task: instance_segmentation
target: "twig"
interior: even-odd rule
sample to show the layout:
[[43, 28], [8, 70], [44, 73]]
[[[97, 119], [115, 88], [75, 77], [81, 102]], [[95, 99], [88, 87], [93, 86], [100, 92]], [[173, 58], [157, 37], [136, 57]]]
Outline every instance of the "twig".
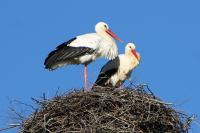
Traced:
[[21, 125], [22, 124], [11, 124], [7, 125], [10, 126], [5, 128], [0, 128], [0, 132], [14, 128], [15, 128]]
[[48, 114], [44, 114], [44, 123], [43, 124], [45, 129], [45, 133], [47, 131], [51, 133], [53, 133], [53, 132], [49, 130], [46, 126], [47, 126], [49, 122], [50, 121], [46, 122], [46, 115]]
[[189, 117], [183, 127], [183, 128], [185, 131], [192, 122], [193, 122], [196, 117], [197, 116], [193, 115]]
[[13, 114], [15, 114], [23, 121], [24, 120], [24, 116], [23, 116], [14, 109], [12, 108], [9, 109], [13, 112], [15, 113]]

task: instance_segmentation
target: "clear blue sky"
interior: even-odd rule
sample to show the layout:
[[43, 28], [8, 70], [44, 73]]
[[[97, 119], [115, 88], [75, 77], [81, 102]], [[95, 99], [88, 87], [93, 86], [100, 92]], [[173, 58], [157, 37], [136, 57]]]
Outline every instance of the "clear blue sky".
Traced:
[[[183, 110], [189, 114], [196, 114], [200, 117], [200, 107], [199, 103], [200, 99], [200, 40], [200, 7], [199, 9], [200, 2], [197, 0], [155, 0], [148, 1], [139, 0], [101, 0], [97, 1], [91, 0], [61, 0], [57, 1], [43, 0], [36, 0], [32, 1], [22, 0], [13, 1], [9, 0], [0, 0], [0, 51], [0, 86], [1, 90], [0, 99], [0, 128], [5, 126], [10, 122], [7, 118], [9, 115], [9, 101], [16, 99], [27, 103], [31, 103], [30, 97], [38, 97], [45, 93], [49, 97], [55, 94], [58, 87], [63, 92], [71, 88], [79, 88], [83, 86], [83, 66], [72, 66], [60, 69], [56, 71], [50, 72], [44, 69], [43, 62], [48, 53], [61, 43], [77, 35], [90, 32], [94, 32], [94, 25], [99, 21], [105, 21], [119, 37], [127, 43], [133, 41], [141, 55], [142, 61], [140, 65], [132, 75], [132, 79], [137, 83], [148, 83], [152, 91], [159, 97], [166, 101], [174, 103], [178, 110]], [[92, 84], [96, 78], [102, 65], [108, 60], [103, 59], [99, 59], [88, 67], [90, 84]], [[200, 129], [195, 123], [191, 131], [197, 133]], [[120, 53], [124, 52], [124, 44], [118, 43]]]

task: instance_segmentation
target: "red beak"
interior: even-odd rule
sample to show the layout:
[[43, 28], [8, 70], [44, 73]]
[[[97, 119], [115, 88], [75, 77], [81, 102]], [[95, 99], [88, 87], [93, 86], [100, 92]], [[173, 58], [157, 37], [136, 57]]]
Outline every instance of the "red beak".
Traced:
[[134, 56], [135, 56], [138, 61], [139, 61], [139, 58], [137, 54], [135, 49], [134, 49], [131, 51]]
[[114, 38], [120, 42], [123, 43], [123, 41], [114, 33], [109, 29], [105, 31], [107, 32], [107, 33]]

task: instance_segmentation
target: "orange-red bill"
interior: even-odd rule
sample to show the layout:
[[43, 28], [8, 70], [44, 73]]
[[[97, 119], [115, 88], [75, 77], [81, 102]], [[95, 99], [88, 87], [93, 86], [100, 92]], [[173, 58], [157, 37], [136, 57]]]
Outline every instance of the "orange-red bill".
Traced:
[[135, 49], [131, 51], [134, 56], [135, 56], [138, 61], [139, 61], [139, 58], [137, 54]]
[[107, 32], [107, 33], [114, 38], [120, 42], [123, 43], [123, 41], [114, 33], [109, 29], [105, 31]]

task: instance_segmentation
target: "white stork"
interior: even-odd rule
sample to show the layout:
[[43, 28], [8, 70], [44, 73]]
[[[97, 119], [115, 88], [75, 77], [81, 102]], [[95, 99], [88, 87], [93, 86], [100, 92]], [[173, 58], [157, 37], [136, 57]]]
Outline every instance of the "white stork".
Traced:
[[136, 68], [139, 64], [140, 60], [140, 56], [139, 53], [137, 53], [135, 49], [135, 45], [132, 43], [128, 43], [125, 48], [125, 54], [121, 54], [113, 60], [108, 61], [102, 68], [98, 77], [95, 83], [95, 86], [100, 86], [119, 87], [123, 84], [126, 79], [130, 78], [132, 72], [134, 68]]
[[50, 52], [44, 63], [46, 69], [54, 70], [55, 69], [59, 67], [61, 67], [65, 65], [76, 64], [76, 65], [80, 64], [84, 64], [84, 75], [85, 91], [87, 91], [87, 65], [93, 61], [98, 57], [104, 57], [109, 59], [113, 59], [118, 56], [118, 51], [117, 46], [114, 40], [115, 39], [121, 42], [122, 42], [109, 28], [107, 24], [104, 22], [100, 22], [96, 24], [95, 29], [96, 33], [91, 33], [80, 35], [67, 41], [56, 47], [55, 51]]

